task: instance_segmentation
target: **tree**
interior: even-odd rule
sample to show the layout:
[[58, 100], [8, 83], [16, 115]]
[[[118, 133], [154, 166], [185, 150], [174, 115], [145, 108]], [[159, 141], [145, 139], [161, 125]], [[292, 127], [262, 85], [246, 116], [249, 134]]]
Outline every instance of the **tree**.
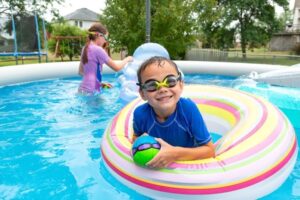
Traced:
[[[222, 27], [223, 31], [224, 29], [229, 30], [223, 33], [226, 34], [230, 33], [230, 30], [233, 30], [235, 35], [240, 38], [241, 46], [244, 57], [246, 57], [246, 49], [247, 47], [251, 48], [266, 44], [270, 39], [273, 33], [277, 32], [280, 28], [280, 22], [276, 19], [275, 10], [275, 5], [282, 7], [286, 10], [288, 5], [288, 0], [275, 0], [271, 1], [267, 0], [207, 0], [214, 4], [213, 10], [218, 13], [218, 17], [216, 19], [213, 23], [215, 27]], [[195, 5], [202, 5], [204, 1], [200, 0], [195, 0]], [[201, 24], [204, 18], [200, 15], [198, 24]], [[209, 9], [207, 6], [203, 8]], [[217, 31], [220, 29], [216, 29]]]
[[226, 9], [225, 16], [228, 25], [234, 22], [237, 22], [235, 26], [238, 35], [240, 35], [242, 52], [245, 58], [247, 45], [250, 48], [256, 47], [258, 45], [265, 45], [270, 39], [273, 34], [279, 30], [279, 23], [275, 15], [275, 8], [274, 3], [276, 3], [280, 6], [285, 8], [288, 4], [287, 0], [275, 0], [272, 2], [268, 0], [220, 0], [220, 2]]
[[214, 48], [227, 49], [233, 46], [234, 38], [234, 31], [232, 28], [224, 26], [222, 15], [223, 10], [218, 4], [217, 0], [195, 0], [193, 4], [195, 15], [197, 19], [198, 30], [199, 34], [199, 38], [202, 42], [202, 46], [206, 48]]
[[85, 39], [87, 36], [87, 32], [80, 29], [80, 28], [66, 24], [57, 24], [52, 27], [52, 30], [51, 37], [48, 44], [49, 51], [50, 51], [56, 54], [56, 56], [60, 56], [62, 61], [64, 56], [68, 56], [71, 62], [74, 56], [79, 56], [81, 53], [82, 48], [84, 44]]
[[[195, 40], [194, 21], [192, 17], [191, 1], [187, 0], [186, 1], [178, 0], [151, 0], [151, 42], [155, 42], [161, 44], [166, 48], [173, 59], [179, 59], [183, 58], [187, 49]], [[129, 0], [107, 0], [106, 7], [100, 20], [108, 29], [110, 33], [110, 38], [111, 46], [116, 50], [127, 49], [129, 54], [132, 54], [136, 48], [145, 42], [145, 28], [146, 24], [145, 19], [146, 16], [145, 11], [145, 1], [137, 1], [133, 3]]]
[[284, 12], [280, 14], [278, 19], [279, 21], [279, 25], [280, 23], [279, 27], [280, 31], [285, 31], [288, 26], [289, 29], [292, 25], [293, 17], [292, 11], [290, 10], [285, 10]]
[[43, 15], [46, 11], [50, 10], [53, 15], [55, 16], [59, 16], [58, 11], [59, 10], [53, 7], [56, 4], [60, 5], [65, 1], [63, 0], [0, 0], [0, 15], [3, 14], [11, 13], [11, 11], [15, 12], [16, 13], [27, 13], [34, 12], [39, 15]]

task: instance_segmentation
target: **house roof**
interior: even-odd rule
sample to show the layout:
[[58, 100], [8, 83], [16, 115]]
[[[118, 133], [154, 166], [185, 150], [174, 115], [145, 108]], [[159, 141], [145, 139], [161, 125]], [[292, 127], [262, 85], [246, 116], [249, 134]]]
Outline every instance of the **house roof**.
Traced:
[[96, 13], [86, 8], [82, 8], [78, 9], [71, 13], [63, 17], [67, 20], [74, 20], [91, 21], [99, 21], [99, 14]]

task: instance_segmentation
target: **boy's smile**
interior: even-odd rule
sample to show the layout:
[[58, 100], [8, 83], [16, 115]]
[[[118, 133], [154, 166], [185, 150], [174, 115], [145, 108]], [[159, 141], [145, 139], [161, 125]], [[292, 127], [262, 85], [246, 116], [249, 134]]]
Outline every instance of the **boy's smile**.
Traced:
[[[182, 92], [183, 86], [183, 82], [178, 78], [179, 76], [177, 71], [175, 67], [171, 65], [167, 62], [163, 62], [159, 66], [158, 63], [154, 63], [148, 66], [141, 74], [141, 85], [147, 85], [150, 81], [154, 81], [153, 87], [148, 87], [144, 89], [140, 89], [140, 94], [143, 99], [148, 101], [148, 102], [153, 108], [158, 118], [163, 121], [175, 111], [177, 103], [179, 99]], [[165, 78], [172, 77], [170, 80]]]

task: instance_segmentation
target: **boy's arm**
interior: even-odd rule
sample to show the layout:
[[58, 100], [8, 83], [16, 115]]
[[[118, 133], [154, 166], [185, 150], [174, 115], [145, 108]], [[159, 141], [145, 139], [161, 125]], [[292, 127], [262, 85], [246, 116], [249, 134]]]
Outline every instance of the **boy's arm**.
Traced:
[[215, 149], [213, 144], [211, 141], [206, 144], [202, 145], [202, 146], [190, 148], [182, 147], [178, 147], [172, 146], [167, 143], [161, 139], [160, 138], [156, 138], [157, 141], [161, 144], [161, 148], [159, 152], [152, 160], [147, 163], [147, 166], [153, 168], [161, 168], [166, 167], [171, 163], [175, 161], [195, 160], [200, 159], [204, 159], [208, 158], [215, 157]]
[[191, 160], [204, 159], [208, 158], [215, 157], [215, 149], [213, 144], [210, 140], [208, 143], [198, 147], [190, 148], [178, 147], [174, 147], [174, 157], [179, 161]]
[[133, 134], [133, 135], [131, 139], [131, 143], [133, 144], [135, 140], [136, 140], [138, 136], [134, 133]]

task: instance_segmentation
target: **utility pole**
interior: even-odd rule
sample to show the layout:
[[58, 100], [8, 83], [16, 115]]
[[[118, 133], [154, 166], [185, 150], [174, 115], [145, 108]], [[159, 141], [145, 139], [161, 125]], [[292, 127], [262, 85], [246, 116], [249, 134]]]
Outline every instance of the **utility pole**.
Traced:
[[149, 43], [150, 42], [151, 28], [151, 10], [150, 8], [151, 4], [150, 0], [146, 0], [146, 43]]

